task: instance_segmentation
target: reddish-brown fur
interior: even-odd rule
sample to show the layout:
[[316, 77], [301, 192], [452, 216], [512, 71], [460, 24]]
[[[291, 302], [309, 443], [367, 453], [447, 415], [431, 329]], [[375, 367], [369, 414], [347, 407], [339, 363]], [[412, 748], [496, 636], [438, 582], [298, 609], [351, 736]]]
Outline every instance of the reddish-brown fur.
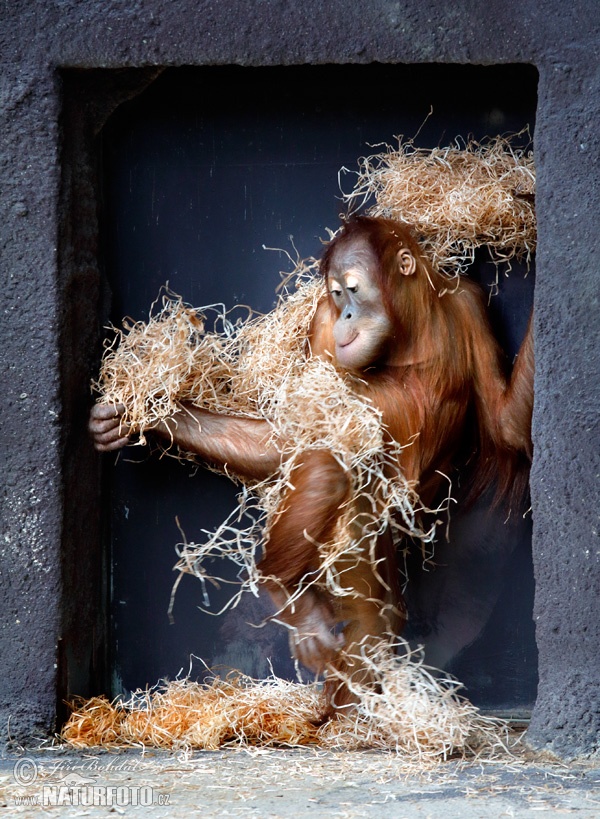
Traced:
[[[343, 244], [353, 244], [366, 238], [378, 262], [376, 276], [384, 305], [395, 331], [381, 358], [362, 371], [358, 388], [381, 409], [388, 433], [401, 444], [411, 444], [403, 450], [398, 466], [408, 479], [416, 481], [422, 503], [430, 504], [456, 464], [477, 452], [477, 466], [473, 482], [473, 493], [479, 493], [496, 478], [499, 494], [514, 499], [521, 489], [527, 473], [523, 466], [531, 454], [530, 431], [533, 391], [533, 349], [530, 325], [510, 381], [506, 377], [502, 353], [491, 331], [480, 288], [466, 278], [454, 283], [432, 269], [408, 230], [389, 220], [362, 218], [351, 220], [325, 251], [320, 269], [327, 278], [332, 254]], [[340, 503], [347, 498], [348, 486], [344, 471], [326, 452], [307, 453], [297, 472], [283, 512], [268, 541], [261, 569], [265, 575], [276, 575], [290, 591], [315, 565], [317, 554], [314, 542], [325, 542], [338, 518]], [[344, 610], [335, 614], [336, 601], [328, 601], [324, 616], [330, 622], [350, 620], [345, 630], [348, 652], [362, 639], [382, 633], [387, 626], [401, 627], [403, 616], [363, 624], [364, 606], [359, 598], [343, 600]], [[332, 331], [339, 314], [330, 295], [321, 301], [311, 329], [310, 340], [313, 354], [330, 357], [335, 349]], [[408, 248], [416, 260], [416, 274], [403, 277], [398, 274], [396, 256], [400, 248]], [[390, 600], [388, 593], [364, 564], [357, 572], [368, 583], [370, 595]], [[282, 617], [289, 624], [304, 630], [302, 610]], [[329, 649], [324, 650], [325, 660], [347, 671], [347, 660], [335, 658]], [[389, 576], [394, 575], [393, 554], [387, 548]], [[348, 700], [343, 690], [336, 695], [336, 705]]]

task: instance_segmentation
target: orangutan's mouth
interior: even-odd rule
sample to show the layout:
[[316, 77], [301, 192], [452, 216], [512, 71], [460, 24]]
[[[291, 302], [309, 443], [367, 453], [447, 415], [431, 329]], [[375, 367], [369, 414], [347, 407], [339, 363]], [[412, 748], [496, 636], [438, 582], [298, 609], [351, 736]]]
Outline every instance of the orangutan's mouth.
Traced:
[[347, 341], [338, 344], [338, 347], [343, 349], [351, 345], [358, 338], [360, 334], [358, 332]]

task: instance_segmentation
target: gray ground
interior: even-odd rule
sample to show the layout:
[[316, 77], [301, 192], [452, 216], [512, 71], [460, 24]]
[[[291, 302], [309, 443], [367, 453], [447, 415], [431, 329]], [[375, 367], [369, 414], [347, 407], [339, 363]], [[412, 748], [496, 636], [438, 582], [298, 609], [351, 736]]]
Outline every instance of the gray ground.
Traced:
[[[134, 750], [116, 753], [74, 753], [61, 748], [0, 757], [0, 806], [11, 815], [102, 816], [131, 815], [164, 817], [211, 816], [248, 817], [391, 817], [399, 819], [502, 817], [537, 817], [542, 811], [558, 816], [600, 817], [600, 764], [583, 762], [565, 765], [550, 761], [516, 759], [482, 763], [447, 762], [419, 774], [409, 771], [397, 757], [379, 752], [330, 752], [305, 750], [270, 750], [198, 752], [186, 757], [163, 752]], [[99, 804], [106, 797], [112, 804]]]

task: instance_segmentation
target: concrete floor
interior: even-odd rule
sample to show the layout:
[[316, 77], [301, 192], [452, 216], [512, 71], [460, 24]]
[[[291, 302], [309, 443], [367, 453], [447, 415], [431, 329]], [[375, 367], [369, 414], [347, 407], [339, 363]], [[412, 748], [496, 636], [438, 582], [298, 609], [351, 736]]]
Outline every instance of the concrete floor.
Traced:
[[320, 817], [395, 819], [479, 819], [483, 817], [538, 817], [541, 812], [557, 816], [600, 817], [600, 762], [564, 765], [550, 760], [518, 758], [482, 763], [450, 761], [419, 773], [409, 769], [398, 757], [380, 752], [327, 752], [307, 749], [200, 752], [179, 756], [161, 751], [81, 752], [57, 748], [0, 757], [0, 806], [12, 816], [76, 816], [97, 817], [125, 815], [163, 817], [254, 817], [277, 818]]

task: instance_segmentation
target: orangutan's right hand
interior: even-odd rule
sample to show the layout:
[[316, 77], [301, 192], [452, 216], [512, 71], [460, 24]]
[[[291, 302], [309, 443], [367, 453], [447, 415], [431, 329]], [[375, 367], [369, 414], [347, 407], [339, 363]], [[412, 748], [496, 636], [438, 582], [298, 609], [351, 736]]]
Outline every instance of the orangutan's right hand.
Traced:
[[123, 405], [95, 404], [91, 410], [88, 428], [96, 450], [100, 452], [105, 452], [117, 450], [127, 445], [130, 441], [131, 429], [122, 423], [122, 416], [125, 409]]

